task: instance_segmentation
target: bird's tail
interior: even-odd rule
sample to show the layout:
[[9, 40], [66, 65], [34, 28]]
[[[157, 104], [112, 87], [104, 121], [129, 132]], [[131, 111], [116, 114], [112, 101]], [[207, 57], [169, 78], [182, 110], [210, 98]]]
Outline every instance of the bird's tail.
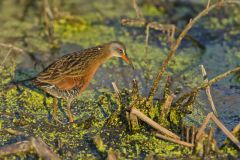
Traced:
[[29, 85], [26, 84], [29, 82], [31, 82], [35, 80], [36, 78], [37, 77], [32, 77], [34, 78], [31, 78], [19, 81], [14, 81], [10, 82], [7, 86], [3, 88], [3, 91], [7, 91], [13, 89], [14, 88], [18, 88], [16, 87], [20, 85], [23, 86], [28, 87], [29, 89]]

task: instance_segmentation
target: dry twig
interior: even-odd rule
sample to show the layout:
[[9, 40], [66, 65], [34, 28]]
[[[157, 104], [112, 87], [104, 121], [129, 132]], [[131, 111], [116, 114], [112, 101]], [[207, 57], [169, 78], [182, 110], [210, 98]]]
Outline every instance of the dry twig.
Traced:
[[161, 116], [167, 113], [168, 113], [169, 110], [172, 104], [174, 98], [174, 94], [172, 94], [168, 96], [163, 105], [161, 113]]
[[[167, 67], [170, 60], [172, 59], [180, 45], [182, 40], [197, 21], [214, 9], [220, 7], [219, 4], [221, 2], [217, 2], [217, 3], [211, 5], [207, 7], [196, 16], [196, 17], [192, 19], [191, 18], [189, 22], [182, 31], [171, 48], [170, 52], [169, 52], [167, 57], [163, 62], [161, 67], [151, 87], [148, 98], [149, 100], [153, 99], [154, 95], [158, 88], [158, 85]], [[221, 6], [225, 5], [226, 4], [240, 4], [240, 2], [236, 0], [228, 0], [230, 1], [225, 1], [225, 3], [222, 3]]]
[[19, 142], [9, 145], [0, 148], [0, 157], [6, 156], [12, 154], [25, 153], [30, 151], [33, 149], [35, 150], [39, 157], [43, 159], [56, 160], [60, 160], [60, 159], [57, 154], [56, 154], [51, 150], [47, 144], [43, 142], [41, 138], [38, 138], [30, 137], [29, 140], [27, 140]]
[[22, 53], [24, 53], [23, 49], [20, 48], [12, 45], [11, 44], [7, 44], [3, 43], [0, 42], [0, 46], [6, 48], [13, 49], [15, 51]]
[[1, 66], [3, 66], [11, 52], [12, 52], [12, 48], [10, 48], [3, 60], [1, 64]]
[[24, 53], [24, 52], [21, 48], [14, 46], [10, 44], [1, 43], [0, 41], [0, 47], [7, 48], [9, 49], [1, 64], [3, 66], [9, 56], [12, 52], [13, 51], [19, 52], [20, 53]]
[[120, 92], [115, 82], [112, 82], [112, 85], [116, 94], [117, 94], [118, 98], [121, 99], [120, 94]]
[[210, 80], [210, 81], [202, 83], [200, 86], [194, 88], [190, 91], [184, 94], [178, 99], [176, 103], [180, 103], [180, 101], [182, 101], [194, 94], [198, 93], [201, 89], [205, 89], [206, 87], [210, 86], [220, 80], [232, 74], [240, 71], [240, 67], [237, 67], [233, 69], [219, 75]]
[[133, 7], [136, 13], [138, 19], [139, 18], [143, 18], [143, 15], [137, 4], [136, 0], [132, 0]]
[[212, 112], [208, 114], [205, 119], [198, 131], [196, 137], [197, 142], [201, 137], [202, 136], [205, 129], [208, 123], [211, 118], [213, 113]]
[[166, 135], [175, 139], [180, 139], [180, 137], [176, 135], [176, 134], [161, 126], [157, 123], [144, 114], [139, 110], [133, 107], [131, 110], [131, 114], [134, 114], [143, 121], [150, 125], [151, 126], [156, 129], [160, 132], [165, 134]]
[[214, 112], [210, 112], [207, 116], [204, 122], [200, 128], [196, 136], [196, 140], [198, 141], [201, 137], [202, 136], [205, 129], [210, 119], [212, 119], [216, 124], [225, 134], [240, 150], [240, 143], [238, 139], [223, 125], [220, 121], [213, 113]]
[[[213, 113], [217, 116], [218, 116], [216, 108], [214, 103], [213, 100], [211, 93], [211, 91], [210, 86], [207, 86], [205, 90], [206, 90], [206, 93], [212, 109]], [[204, 82], [208, 82], [208, 79], [206, 71], [203, 65], [200, 65], [200, 66], [204, 80]]]
[[20, 131], [9, 128], [6, 128], [3, 130], [13, 135], [17, 135], [17, 136], [21, 135], [25, 135], [25, 133]]
[[157, 133], [155, 135], [160, 138], [168, 141], [182, 145], [188, 147], [193, 147], [194, 145], [190, 143], [187, 143], [187, 142], [176, 139], [175, 139], [168, 137], [165, 136], [161, 134]]

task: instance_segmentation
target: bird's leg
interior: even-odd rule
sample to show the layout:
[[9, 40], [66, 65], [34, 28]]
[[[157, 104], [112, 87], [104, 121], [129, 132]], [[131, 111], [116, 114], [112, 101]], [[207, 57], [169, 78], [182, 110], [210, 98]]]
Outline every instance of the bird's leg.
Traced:
[[67, 111], [69, 122], [73, 122], [74, 121], [73, 116], [71, 112], [71, 102], [73, 101], [68, 101], [67, 104]]
[[57, 104], [58, 100], [59, 99], [55, 98], [53, 100], [53, 117], [54, 119], [57, 118], [58, 103]]
[[58, 105], [58, 99], [54, 97], [53, 102], [53, 119], [56, 121], [60, 123], [63, 123], [58, 119], [57, 115]]

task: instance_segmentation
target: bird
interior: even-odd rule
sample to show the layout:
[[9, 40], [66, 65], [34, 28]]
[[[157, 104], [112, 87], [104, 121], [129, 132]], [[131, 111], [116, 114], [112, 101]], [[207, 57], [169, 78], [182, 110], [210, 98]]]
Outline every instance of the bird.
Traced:
[[99, 67], [109, 59], [113, 57], [119, 57], [125, 61], [128, 64], [133, 67], [132, 62], [128, 57], [126, 53], [126, 49], [125, 45], [121, 42], [117, 41], [112, 41], [107, 43], [93, 47], [78, 51], [72, 52], [63, 56], [59, 58], [53, 62], [39, 73], [33, 78], [31, 78], [31, 82], [37, 87], [41, 89], [49, 94], [54, 97], [53, 102], [53, 113], [52, 115], [55, 120], [59, 121], [57, 117], [58, 103], [58, 99], [64, 99], [67, 103], [67, 114], [69, 122], [74, 122], [73, 116], [71, 112], [71, 105], [74, 100], [81, 95], [84, 90], [86, 89]]

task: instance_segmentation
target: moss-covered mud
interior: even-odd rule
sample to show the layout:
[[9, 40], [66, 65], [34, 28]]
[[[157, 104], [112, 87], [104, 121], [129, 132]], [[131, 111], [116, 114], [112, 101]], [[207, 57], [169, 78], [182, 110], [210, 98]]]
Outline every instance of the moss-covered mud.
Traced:
[[[10, 48], [0, 47], [0, 91], [0, 147], [23, 140], [28, 136], [41, 137], [50, 147], [56, 153], [63, 159], [105, 159], [108, 152], [114, 152], [120, 159], [171, 158], [184, 159], [188, 158], [197, 159], [191, 149], [159, 139], [153, 135], [151, 127], [140, 121], [138, 128], [131, 128], [125, 114], [126, 108], [134, 104], [137, 97], [132, 92], [132, 80], [137, 79], [139, 87], [141, 100], [134, 106], [162, 125], [180, 135], [181, 124], [200, 126], [210, 109], [205, 93], [198, 95], [194, 105], [187, 108], [193, 113], [187, 114], [174, 108], [169, 111], [167, 118], [159, 117], [164, 98], [163, 91], [165, 84], [163, 79], [160, 85], [161, 91], [157, 93], [154, 105], [149, 107], [144, 96], [148, 93], [152, 81], [168, 51], [168, 45], [162, 33], [151, 30], [150, 35], [148, 53], [146, 58], [144, 45], [145, 35], [143, 28], [121, 26], [120, 21], [121, 17], [135, 18], [135, 13], [128, 1], [116, 0], [112, 1], [104, 0], [95, 0], [88, 3], [84, 0], [78, 1], [73, 0], [65, 1], [53, 1], [51, 5], [54, 12], [55, 20], [49, 24], [42, 14], [42, 1], [24, 1], [0, 1], [0, 31], [0, 42], [12, 44], [23, 49], [23, 53], [13, 50], [7, 57]], [[172, 89], [177, 96], [190, 87], [196, 86], [202, 82], [202, 78], [198, 65], [204, 64], [210, 78], [229, 69], [239, 66], [240, 59], [239, 22], [240, 14], [239, 6], [233, 6], [223, 11], [214, 11], [210, 16], [203, 19], [189, 34], [201, 44], [204, 48], [197, 46], [189, 40], [184, 40], [176, 56], [170, 64], [166, 74], [173, 77]], [[2, 90], [9, 82], [26, 79], [35, 75], [55, 59], [68, 52], [107, 42], [117, 40], [124, 42], [129, 56], [132, 60], [136, 69], [134, 71], [120, 60], [112, 59], [99, 69], [87, 91], [72, 104], [72, 111], [76, 122], [72, 124], [67, 123], [65, 101], [59, 103], [58, 117], [64, 124], [57, 123], [52, 118], [52, 107], [53, 99], [33, 86], [29, 88], [21, 87], [6, 91]], [[221, 120], [231, 130], [240, 120], [240, 99], [239, 80], [236, 76], [225, 79], [213, 86], [213, 95]], [[141, 1], [140, 6], [145, 16], [150, 20], [154, 20], [163, 23], [175, 23], [180, 29], [192, 17], [204, 8], [202, 4], [187, 5], [183, 4], [175, 5], [157, 1]], [[239, 151], [231, 145], [231, 147], [226, 146], [216, 154], [208, 155], [209, 158], [240, 158]], [[37, 159], [34, 153], [7, 156], [6, 159]], [[5, 129], [9, 128], [24, 132], [27, 136], [20, 136], [12, 135], [5, 131]], [[111, 83], [115, 81], [121, 92], [121, 102], [114, 92]], [[216, 133], [220, 145], [225, 138], [218, 129]], [[49, 27], [54, 30], [53, 35], [49, 35]]]

